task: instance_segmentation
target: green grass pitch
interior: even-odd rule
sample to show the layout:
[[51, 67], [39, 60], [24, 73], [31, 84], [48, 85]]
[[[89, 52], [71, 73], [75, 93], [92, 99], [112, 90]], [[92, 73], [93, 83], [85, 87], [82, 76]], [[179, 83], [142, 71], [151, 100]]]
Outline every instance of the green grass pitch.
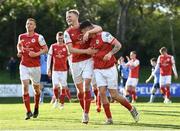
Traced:
[[[149, 103], [136, 103], [134, 104], [139, 111], [140, 115], [140, 120], [138, 123], [134, 123], [134, 121], [131, 116], [129, 112], [118, 103], [111, 103], [111, 110], [114, 123], [113, 125], [104, 125], [105, 116], [102, 110], [101, 113], [97, 113], [95, 109], [95, 104], [93, 103], [91, 104], [90, 117], [90, 122], [86, 125], [81, 123], [81, 119], [82, 113], [79, 103], [65, 103], [65, 108], [62, 110], [57, 109], [53, 109], [51, 104], [47, 103], [40, 105], [40, 113], [39, 117], [35, 119], [31, 118], [30, 120], [24, 120], [25, 114], [25, 109], [23, 104], [17, 103], [19, 104], [0, 104], [0, 130], [167, 130], [180, 129], [180, 104], [178, 103], [167, 104], [159, 103], [147, 104]], [[31, 104], [31, 108], [34, 106]]]

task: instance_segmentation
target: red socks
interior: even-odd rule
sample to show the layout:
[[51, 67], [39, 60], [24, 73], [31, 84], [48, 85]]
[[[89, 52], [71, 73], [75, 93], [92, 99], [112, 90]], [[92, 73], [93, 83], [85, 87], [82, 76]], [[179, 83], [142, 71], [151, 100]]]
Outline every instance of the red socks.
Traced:
[[125, 99], [120, 103], [122, 105], [130, 111], [131, 111], [132, 107], [130, 103]]
[[30, 105], [30, 99], [29, 94], [24, 94], [23, 97], [23, 101], [25, 105], [27, 112], [31, 112]]
[[165, 94], [168, 99], [170, 98], [170, 87], [166, 86], [166, 94]]
[[62, 89], [61, 92], [60, 99], [60, 103], [63, 104], [64, 104], [64, 101], [66, 93], [66, 89]]
[[164, 86], [163, 86], [159, 88], [161, 89], [160, 90], [163, 95], [166, 95], [166, 91]]
[[89, 113], [91, 101], [91, 93], [92, 92], [88, 91], [84, 93], [84, 111], [85, 113]]
[[56, 99], [58, 99], [59, 93], [58, 91], [59, 89], [55, 87], [53, 90], [54, 94]]
[[112, 118], [111, 112], [110, 109], [110, 104], [108, 102], [107, 104], [103, 104], [104, 111], [106, 115], [106, 116], [108, 119]]
[[40, 94], [36, 94], [35, 96], [34, 94], [34, 98], [35, 108], [38, 108], [39, 106], [39, 104]]
[[69, 101], [70, 99], [71, 101], [71, 96], [70, 89], [66, 89], [66, 95]]
[[79, 93], [81, 92], [77, 93], [77, 96], [79, 100], [81, 106], [84, 111], [84, 93]]

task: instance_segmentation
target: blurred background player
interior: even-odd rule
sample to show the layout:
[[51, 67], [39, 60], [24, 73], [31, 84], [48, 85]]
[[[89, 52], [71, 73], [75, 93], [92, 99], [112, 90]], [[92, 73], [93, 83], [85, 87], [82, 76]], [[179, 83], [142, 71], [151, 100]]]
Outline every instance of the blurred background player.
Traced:
[[[26, 22], [26, 33], [22, 34], [20, 34], [18, 40], [17, 49], [18, 51], [17, 56], [21, 58], [21, 61], [19, 69], [20, 69], [20, 77], [22, 85], [23, 95], [23, 101], [25, 105], [27, 111], [25, 120], [27, 120], [31, 117], [37, 118], [37, 117], [39, 113], [39, 107], [40, 89], [40, 79], [41, 75], [40, 62], [40, 55], [48, 52], [48, 48], [44, 39], [43, 36], [35, 32], [36, 24], [36, 23], [35, 19], [31, 18], [28, 18]], [[29, 84], [30, 80], [31, 80], [34, 91], [34, 101], [35, 103], [34, 110], [33, 114], [32, 114], [30, 106], [29, 85]]]
[[87, 124], [89, 120], [89, 114], [91, 99], [90, 85], [93, 73], [93, 61], [91, 57], [92, 56], [85, 53], [87, 53], [85, 49], [90, 48], [89, 41], [87, 41], [90, 34], [102, 31], [102, 28], [98, 26], [94, 25], [93, 25], [95, 28], [89, 31], [83, 36], [79, 28], [79, 24], [80, 24], [78, 20], [79, 18], [79, 13], [77, 10], [73, 9], [72, 9], [66, 12], [66, 21], [69, 26], [69, 27], [64, 33], [64, 40], [67, 46], [69, 51], [72, 55], [72, 62], [70, 62], [71, 64], [71, 69], [73, 80], [75, 84], [77, 91], [77, 96], [79, 100], [81, 107], [83, 111], [82, 119], [82, 123]]
[[120, 81], [122, 85], [123, 90], [124, 89], [122, 93], [125, 94], [125, 86], [128, 78], [129, 72], [129, 68], [130, 67], [126, 66], [126, 64], [125, 60], [123, 56], [121, 56], [118, 61], [118, 69], [120, 76]]
[[[107, 91], [107, 88], [110, 93], [112, 98], [117, 101], [127, 109], [129, 110], [135, 121], [136, 123], [139, 119], [139, 115], [134, 106], [133, 108], [129, 102], [128, 102], [126, 98], [119, 94], [117, 90], [118, 82], [118, 77], [117, 70], [115, 64], [116, 60], [114, 56], [114, 54], [120, 50], [121, 46], [120, 42], [115, 39], [110, 33], [106, 32], [102, 31], [104, 32], [96, 33], [92, 34], [89, 36], [91, 40], [90, 43], [90, 48], [85, 51], [89, 54], [92, 54], [94, 63], [94, 73], [96, 82], [100, 92], [101, 100], [104, 110], [105, 113], [107, 118], [105, 124], [113, 124], [109, 101], [106, 95]], [[88, 31], [94, 28], [92, 24], [88, 21], [85, 21], [80, 24], [80, 28], [83, 34], [84, 34]], [[97, 52], [95, 53], [91, 50], [96, 50]]]
[[56, 37], [57, 42], [51, 45], [48, 53], [47, 68], [48, 75], [50, 78], [51, 74], [51, 62], [52, 64], [52, 76], [53, 90], [55, 98], [54, 107], [55, 108], [57, 108], [59, 105], [59, 88], [61, 88], [60, 99], [60, 104], [61, 102], [60, 109], [63, 109], [64, 107], [64, 101], [66, 94], [66, 90], [68, 90], [67, 83], [67, 69], [68, 71], [67, 62], [68, 53], [65, 43], [64, 45], [63, 36], [63, 32], [57, 32]]
[[137, 98], [136, 91], [136, 87], [138, 83], [139, 73], [140, 63], [138, 59], [136, 57], [137, 55], [135, 51], [131, 51], [130, 54], [130, 59], [126, 65], [127, 66], [128, 66], [130, 70], [127, 82], [126, 83], [126, 87], [125, 85], [126, 91], [126, 97], [129, 101], [130, 100], [130, 96], [132, 97], [132, 101], [131, 101], [132, 103], [136, 102]]
[[[152, 70], [151, 74], [147, 80], [146, 81], [147, 84], [154, 76], [154, 82], [151, 90], [151, 94], [150, 98], [149, 103], [153, 103], [155, 98], [155, 94], [158, 88], [159, 90], [160, 88], [159, 81], [160, 73], [160, 69], [158, 68], [159, 69], [155, 71], [157, 72], [154, 72], [156, 64], [157, 64], [157, 59], [155, 58], [151, 58], [150, 62], [152, 66]], [[161, 95], [164, 96], [164, 94]]]
[[53, 95], [51, 91], [50, 88], [45, 88], [45, 87], [49, 82], [50, 84], [50, 80], [47, 74], [47, 54], [44, 54], [40, 55], [41, 70], [41, 81], [40, 79], [41, 88], [40, 103], [41, 104], [43, 104], [44, 98], [44, 94], [48, 94], [51, 98]]
[[167, 52], [167, 48], [166, 47], [162, 47], [162, 49], [161, 47], [159, 51], [160, 53], [160, 54], [157, 61], [157, 65], [156, 65], [155, 69], [154, 73], [155, 72], [160, 68], [160, 88], [163, 95], [164, 93], [164, 103], [171, 103], [170, 96], [170, 87], [171, 81], [172, 69], [175, 76], [175, 79], [178, 79], [178, 76], [175, 64], [175, 61], [173, 56], [168, 54]]

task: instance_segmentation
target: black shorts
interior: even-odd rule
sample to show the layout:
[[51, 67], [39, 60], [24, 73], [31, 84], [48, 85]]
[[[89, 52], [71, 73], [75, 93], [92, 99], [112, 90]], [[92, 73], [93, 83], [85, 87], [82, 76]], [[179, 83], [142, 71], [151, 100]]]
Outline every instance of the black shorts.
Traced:
[[153, 88], [157, 89], [161, 88], [160, 87], [159, 83], [155, 83], [157, 84], [153, 84]]
[[124, 88], [125, 87], [127, 80], [126, 78], [122, 78], [122, 83]]
[[41, 78], [40, 82], [44, 82], [49, 83], [50, 81], [48, 75], [44, 74], [41, 74]]

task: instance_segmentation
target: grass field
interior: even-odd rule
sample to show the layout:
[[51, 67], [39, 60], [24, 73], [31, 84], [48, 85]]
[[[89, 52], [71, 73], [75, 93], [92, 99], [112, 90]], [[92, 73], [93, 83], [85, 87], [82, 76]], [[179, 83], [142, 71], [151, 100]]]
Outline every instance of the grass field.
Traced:
[[[25, 112], [24, 106], [19, 103], [14, 104], [0, 104], [0, 130], [58, 130], [167, 130], [180, 129], [180, 104], [178, 103], [167, 104], [159, 103], [147, 104], [149, 103], [138, 103], [134, 104], [140, 112], [140, 119], [139, 123], [134, 123], [133, 119], [132, 119], [130, 114], [127, 110], [117, 103], [111, 103], [111, 107], [114, 123], [113, 125], [104, 125], [103, 123], [105, 119], [104, 112], [96, 113], [95, 109], [95, 105], [96, 104], [92, 103], [90, 114], [90, 120], [88, 125], [81, 124], [81, 117], [82, 113], [80, 108], [79, 103], [66, 103], [63, 110], [56, 109], [52, 109], [52, 105], [47, 103], [40, 105], [40, 113], [39, 118], [33, 119], [27, 120], [29, 121], [24, 120]], [[33, 107], [33, 105], [30, 106]]]

